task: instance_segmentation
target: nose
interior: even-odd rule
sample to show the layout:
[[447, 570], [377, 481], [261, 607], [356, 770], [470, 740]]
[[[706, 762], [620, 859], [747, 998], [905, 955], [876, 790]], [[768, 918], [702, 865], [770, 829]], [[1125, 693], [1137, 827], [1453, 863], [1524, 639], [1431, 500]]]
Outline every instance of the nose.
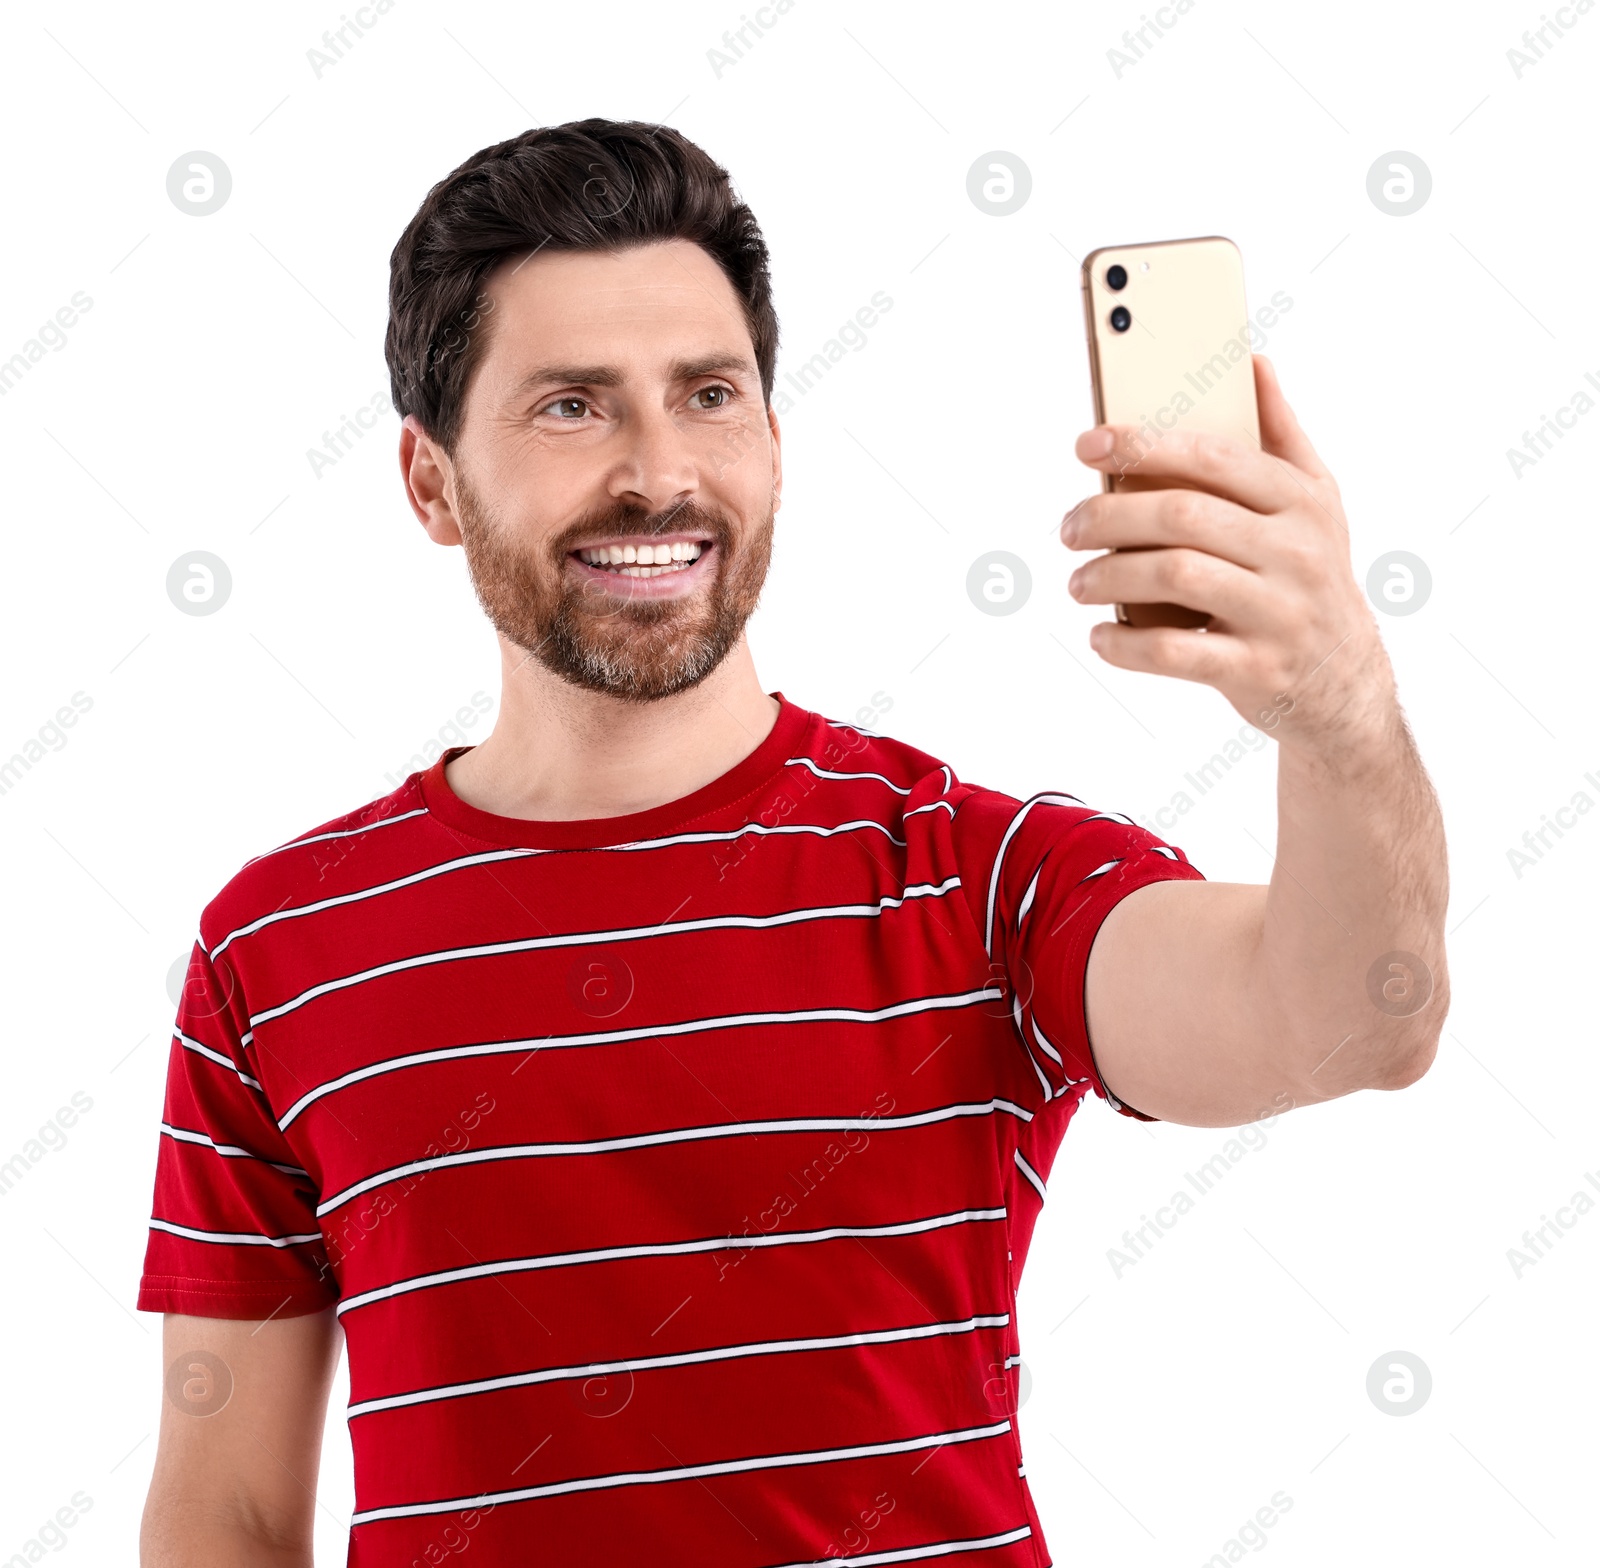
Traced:
[[662, 515], [696, 497], [699, 487], [699, 465], [689, 438], [665, 408], [655, 408], [631, 413], [622, 429], [609, 486], [610, 494], [617, 500], [646, 508], [651, 516]]

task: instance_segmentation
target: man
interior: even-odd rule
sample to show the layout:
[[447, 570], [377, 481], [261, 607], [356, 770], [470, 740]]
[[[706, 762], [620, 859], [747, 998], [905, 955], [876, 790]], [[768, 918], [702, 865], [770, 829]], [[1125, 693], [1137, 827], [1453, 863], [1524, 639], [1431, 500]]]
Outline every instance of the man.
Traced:
[[1364, 1089], [1409, 1085], [1430, 1065], [1447, 1003], [1443, 833], [1372, 616], [1354, 582], [1338, 490], [1258, 359], [1263, 450], [1175, 434], [1138, 453], [1133, 431], [1091, 431], [1077, 452], [1095, 470], [1135, 463], [1169, 488], [1089, 499], [1064, 522], [1066, 544], [1100, 551], [1072, 580], [1083, 603], [1178, 600], [1213, 614], [1207, 633], [1099, 625], [1093, 646], [1110, 663], [1209, 684], [1280, 741], [1279, 848], [1270, 885], [1216, 884], [1131, 819], [1053, 792], [1023, 802], [963, 783], [934, 758], [763, 691], [742, 631], [764, 581], [781, 485], [779, 425], [770, 403], [777, 339], [763, 240], [720, 167], [670, 128], [594, 120], [532, 132], [477, 154], [432, 190], [393, 253], [388, 350], [408, 501], [434, 542], [461, 546], [503, 655], [496, 727], [378, 799], [247, 863], [203, 910], [172, 1049], [141, 1308], [166, 1313], [167, 1396], [142, 1542], [146, 1564], [308, 1564], [320, 1437], [341, 1327], [348, 1341], [356, 1494], [350, 1564], [478, 1563], [796, 1565], [843, 1554], [864, 1562], [1048, 1563], [1017, 1434], [1015, 1289], [1061, 1136], [1090, 1090], [1126, 1116], [1219, 1127]]

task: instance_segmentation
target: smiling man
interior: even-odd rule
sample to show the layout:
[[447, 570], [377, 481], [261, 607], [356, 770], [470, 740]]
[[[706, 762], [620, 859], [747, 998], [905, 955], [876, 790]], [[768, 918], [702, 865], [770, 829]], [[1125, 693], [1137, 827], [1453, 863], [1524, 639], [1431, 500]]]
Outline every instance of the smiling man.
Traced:
[[173, 1041], [140, 1308], [165, 1313], [166, 1399], [142, 1542], [146, 1565], [309, 1564], [320, 1439], [342, 1329], [348, 1348], [356, 1493], [349, 1564], [638, 1564], [777, 1568], [841, 1556], [868, 1563], [1048, 1564], [1018, 1435], [1016, 1289], [1062, 1135], [1090, 1092], [1126, 1117], [1223, 1127], [1425, 1073], [1446, 1011], [1444, 838], [1373, 618], [1354, 582], [1338, 490], [1258, 360], [1263, 450], [1176, 435], [1135, 455], [1129, 430], [1086, 433], [1078, 456], [1100, 471], [1136, 462], [1169, 488], [1092, 498], [1068, 515], [1064, 542], [1101, 553], [1073, 578], [1083, 602], [1176, 601], [1211, 612], [1206, 633], [1099, 625], [1093, 645], [1108, 662], [1209, 685], [1280, 742], [1278, 853], [1269, 885], [1208, 883], [1175, 845], [1063, 792], [1020, 800], [966, 783], [914, 746], [825, 718], [761, 686], [744, 633], [767, 573], [783, 472], [772, 392], [778, 333], [761, 233], [720, 167], [670, 128], [594, 120], [532, 132], [477, 154], [433, 189], [393, 252], [388, 352], [407, 500], [432, 541], [460, 546], [502, 652], [502, 703], [491, 735], [244, 865], [203, 910]]

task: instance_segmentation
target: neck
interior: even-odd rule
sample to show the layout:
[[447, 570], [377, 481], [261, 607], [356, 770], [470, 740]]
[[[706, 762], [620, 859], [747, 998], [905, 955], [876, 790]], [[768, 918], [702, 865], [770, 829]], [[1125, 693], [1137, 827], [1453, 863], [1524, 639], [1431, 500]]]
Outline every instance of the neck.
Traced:
[[654, 702], [633, 703], [574, 687], [502, 638], [502, 696], [495, 727], [485, 740], [445, 766], [447, 784], [465, 803], [496, 815], [533, 820], [570, 820], [627, 815], [674, 801], [713, 781], [748, 756], [769, 735], [780, 705], [763, 691], [743, 636], [715, 671], [694, 688]]

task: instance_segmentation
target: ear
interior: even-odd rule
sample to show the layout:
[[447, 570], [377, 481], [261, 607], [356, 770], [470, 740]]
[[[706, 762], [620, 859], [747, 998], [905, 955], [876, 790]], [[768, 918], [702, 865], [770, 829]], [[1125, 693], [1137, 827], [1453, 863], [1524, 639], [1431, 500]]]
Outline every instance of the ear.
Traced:
[[455, 480], [454, 467], [448, 454], [425, 430], [415, 415], [405, 415], [400, 433], [399, 458], [403, 484], [412, 510], [432, 540], [441, 545], [460, 545], [463, 541], [452, 501]]
[[775, 512], [781, 504], [782, 472], [781, 449], [781, 432], [776, 412], [769, 402], [767, 409], [768, 424], [773, 446], [773, 505]]

